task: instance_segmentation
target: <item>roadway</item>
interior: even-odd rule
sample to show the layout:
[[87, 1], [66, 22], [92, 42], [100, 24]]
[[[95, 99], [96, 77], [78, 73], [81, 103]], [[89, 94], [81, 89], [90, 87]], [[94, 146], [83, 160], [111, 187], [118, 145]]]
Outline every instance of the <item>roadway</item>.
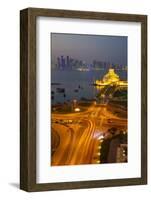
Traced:
[[91, 105], [88, 109], [82, 112], [78, 112], [66, 114], [58, 114], [52, 113], [52, 130], [56, 131], [60, 138], [60, 143], [58, 147], [54, 153], [51, 159], [51, 165], [55, 166], [62, 165], [73, 165], [99, 163], [100, 153], [99, 155], [100, 149], [100, 136], [107, 132], [108, 129], [112, 127], [117, 127], [118, 129], [127, 130], [127, 119], [121, 118], [117, 116], [113, 113], [107, 109], [107, 105]]

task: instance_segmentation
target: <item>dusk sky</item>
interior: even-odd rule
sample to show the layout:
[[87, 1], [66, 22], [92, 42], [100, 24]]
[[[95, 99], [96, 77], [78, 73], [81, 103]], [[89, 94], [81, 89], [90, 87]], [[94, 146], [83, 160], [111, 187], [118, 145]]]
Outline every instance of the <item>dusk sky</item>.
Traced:
[[53, 62], [55, 61], [57, 57], [62, 55], [66, 56], [68, 55], [73, 58], [91, 63], [93, 62], [93, 60], [109, 62], [117, 64], [121, 64], [127, 66], [127, 37], [125, 36], [117, 36], [89, 35], [67, 34], [57, 33], [53, 33], [51, 34], [52, 42], [51, 47], [52, 52], [52, 56]]

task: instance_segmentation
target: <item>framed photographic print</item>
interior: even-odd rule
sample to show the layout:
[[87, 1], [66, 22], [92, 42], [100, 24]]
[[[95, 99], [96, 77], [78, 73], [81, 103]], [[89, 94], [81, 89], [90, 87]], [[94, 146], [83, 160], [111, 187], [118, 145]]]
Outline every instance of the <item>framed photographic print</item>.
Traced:
[[20, 188], [26, 191], [40, 191], [70, 189], [133, 185], [147, 184], [147, 15], [109, 13], [81, 11], [28, 8], [20, 11], [20, 108]]

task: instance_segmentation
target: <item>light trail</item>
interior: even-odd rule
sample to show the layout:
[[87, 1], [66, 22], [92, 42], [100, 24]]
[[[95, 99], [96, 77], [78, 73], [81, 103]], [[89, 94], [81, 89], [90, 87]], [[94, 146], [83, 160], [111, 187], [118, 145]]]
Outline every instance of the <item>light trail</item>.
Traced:
[[[58, 121], [58, 124], [52, 122], [52, 128], [58, 132], [60, 137], [60, 144], [53, 156], [52, 159], [51, 165], [55, 166], [58, 165], [67, 165], [90, 164], [95, 163], [99, 160], [99, 155], [97, 155], [96, 149], [98, 149], [98, 139], [102, 133], [102, 132], [106, 132], [108, 128], [115, 127], [120, 127], [124, 129], [127, 128], [127, 119], [121, 118], [108, 111], [107, 107], [99, 105], [100, 106], [91, 105], [86, 111], [67, 114], [52, 114], [53, 121]], [[62, 125], [59, 121], [70, 120], [74, 122], [82, 122], [80, 123], [64, 123], [68, 125]], [[96, 135], [96, 130], [98, 130], [101, 132]], [[107, 122], [110, 119], [112, 119], [112, 123]]]

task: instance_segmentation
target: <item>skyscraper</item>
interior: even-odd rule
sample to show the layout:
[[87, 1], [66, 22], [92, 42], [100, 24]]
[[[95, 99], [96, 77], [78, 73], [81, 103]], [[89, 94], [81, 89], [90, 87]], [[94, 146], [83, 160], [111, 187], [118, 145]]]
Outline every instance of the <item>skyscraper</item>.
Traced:
[[70, 59], [68, 55], [67, 57], [67, 63], [66, 61], [67, 65], [66, 64], [68, 70], [69, 68], [70, 70]]
[[61, 67], [60, 59], [61, 58], [57, 57], [57, 68], [60, 69]]
[[65, 69], [65, 61], [64, 56], [61, 56], [61, 69]]

